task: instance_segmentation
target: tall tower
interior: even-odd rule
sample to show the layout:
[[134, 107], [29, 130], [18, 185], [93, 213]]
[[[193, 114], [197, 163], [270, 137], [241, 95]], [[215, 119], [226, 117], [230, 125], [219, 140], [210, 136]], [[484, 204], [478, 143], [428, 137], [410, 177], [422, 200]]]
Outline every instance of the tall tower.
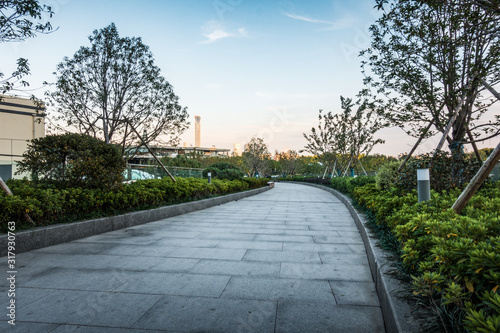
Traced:
[[201, 117], [199, 116], [195, 116], [195, 147], [200, 147], [201, 145]]

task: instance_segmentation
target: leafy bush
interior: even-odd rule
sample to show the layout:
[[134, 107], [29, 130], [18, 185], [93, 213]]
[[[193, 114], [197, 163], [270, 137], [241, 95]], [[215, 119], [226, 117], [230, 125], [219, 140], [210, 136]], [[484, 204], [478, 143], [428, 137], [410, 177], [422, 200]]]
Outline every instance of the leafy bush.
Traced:
[[6, 232], [8, 221], [17, 221], [16, 226], [20, 228], [25, 228], [31, 226], [24, 219], [24, 211], [28, 213], [38, 226], [117, 214], [135, 210], [143, 209], [185, 202], [207, 197], [262, 187], [267, 184], [267, 179], [244, 178], [243, 180], [215, 180], [209, 185], [206, 179], [184, 178], [178, 178], [175, 184], [169, 177], [164, 179], [142, 180], [134, 182], [112, 190], [81, 188], [71, 188], [59, 189], [36, 185], [26, 180], [9, 180], [8, 184], [14, 194], [13, 196], [7, 196], [4, 192], [0, 193], [0, 232]]
[[385, 164], [380, 167], [375, 177], [376, 183], [378, 188], [382, 190], [388, 190], [395, 186], [399, 176], [398, 169], [402, 162], [394, 161]]
[[439, 193], [432, 191], [431, 200], [419, 204], [415, 190], [401, 197], [394, 191], [382, 191], [372, 184], [354, 189], [353, 194], [356, 201], [375, 213], [377, 223], [389, 227], [399, 242], [402, 255], [402, 262], [404, 270], [412, 274], [414, 294], [427, 298], [445, 324], [457, 332], [463, 332], [467, 329], [472, 332], [498, 332], [500, 325], [500, 298], [497, 292], [500, 285], [500, 213], [500, 183], [486, 186], [472, 198], [461, 216], [449, 209], [460, 194], [459, 188]]
[[207, 177], [210, 171], [212, 178], [223, 179], [233, 180], [242, 179], [244, 176], [244, 172], [242, 171], [236, 166], [232, 164], [224, 162], [220, 162], [214, 164], [207, 168], [203, 170], [203, 177]]
[[125, 163], [119, 151], [115, 146], [107, 144], [100, 140], [86, 135], [69, 133], [70, 134], [54, 135], [35, 139], [29, 144], [27, 152], [23, 156], [24, 160], [19, 162], [19, 172], [31, 172], [34, 182], [49, 184], [62, 188], [71, 187], [92, 188], [111, 189], [120, 185], [123, 180], [123, 172], [125, 168]]
[[362, 186], [366, 184], [375, 183], [375, 178], [371, 176], [360, 176], [356, 177], [336, 177], [331, 179], [331, 184], [333, 188], [343, 193], [352, 195], [352, 191], [357, 187]]
[[[434, 157], [434, 152], [420, 155], [410, 158], [403, 167], [396, 185], [399, 189], [406, 193], [417, 188], [417, 180], [416, 176], [418, 168], [429, 168], [432, 160], [432, 166], [430, 169], [431, 189], [439, 192], [458, 187], [463, 187], [466, 183], [470, 181], [480, 168], [481, 163], [470, 156], [465, 157], [465, 158], [460, 166], [448, 152], [438, 151]], [[461, 171], [460, 178], [456, 181], [452, 179], [453, 169], [458, 167]]]

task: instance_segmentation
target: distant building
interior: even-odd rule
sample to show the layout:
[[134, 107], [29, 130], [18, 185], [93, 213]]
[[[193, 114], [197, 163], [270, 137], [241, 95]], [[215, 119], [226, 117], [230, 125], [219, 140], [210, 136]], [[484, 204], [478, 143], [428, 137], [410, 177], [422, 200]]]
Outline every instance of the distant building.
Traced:
[[29, 140], [45, 136], [45, 107], [36, 103], [29, 99], [0, 95], [0, 175], [3, 179], [18, 178], [22, 177], [22, 175], [15, 176], [17, 161], [22, 160], [22, 154], [26, 151]]
[[[202, 157], [228, 157], [229, 155], [230, 149], [211, 147], [178, 147], [156, 146], [150, 146], [150, 147], [154, 154], [158, 157], [175, 157], [179, 155], [183, 155], [187, 157], [193, 157], [197, 156]], [[149, 153], [145, 147], [140, 147], [136, 155], [128, 160], [128, 163], [133, 164], [146, 164], [150, 161], [154, 161], [154, 157]], [[128, 148], [132, 151], [136, 148]]]
[[201, 117], [199, 116], [195, 116], [195, 147], [201, 147]]
[[233, 144], [233, 155], [236, 156], [242, 156], [242, 151], [241, 144], [237, 143]]

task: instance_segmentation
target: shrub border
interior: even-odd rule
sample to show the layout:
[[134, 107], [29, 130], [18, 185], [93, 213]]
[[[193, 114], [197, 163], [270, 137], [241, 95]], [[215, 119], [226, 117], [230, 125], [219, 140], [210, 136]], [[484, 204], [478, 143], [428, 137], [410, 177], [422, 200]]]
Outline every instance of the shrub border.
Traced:
[[[19, 232], [15, 234], [16, 244], [15, 252], [16, 254], [91, 236], [107, 232], [143, 224], [204, 209], [245, 198], [262, 193], [274, 187], [274, 183], [268, 183], [268, 186], [256, 189], [190, 202], [166, 206], [154, 209], [133, 212], [119, 215], [76, 222], [45, 226]], [[0, 257], [7, 256], [7, 233], [0, 236]]]
[[377, 246], [378, 240], [369, 234], [365, 227], [366, 221], [363, 215], [357, 212], [353, 206], [350, 198], [334, 189], [320, 185], [302, 182], [296, 182], [301, 184], [318, 188], [331, 193], [337, 197], [349, 210], [361, 235], [367, 253], [368, 261], [379, 299], [386, 328], [386, 332], [390, 333], [397, 332], [407, 333], [419, 331], [419, 326], [411, 313], [411, 307], [406, 301], [397, 295], [400, 292], [405, 288], [405, 284], [396, 278], [390, 275], [391, 268], [390, 261], [385, 251]]

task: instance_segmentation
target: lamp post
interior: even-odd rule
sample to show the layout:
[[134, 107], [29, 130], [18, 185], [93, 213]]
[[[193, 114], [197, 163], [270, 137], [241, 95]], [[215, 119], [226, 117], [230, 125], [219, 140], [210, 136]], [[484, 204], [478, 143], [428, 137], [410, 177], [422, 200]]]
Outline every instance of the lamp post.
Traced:
[[430, 200], [430, 176], [429, 169], [417, 169], [417, 173], [418, 195], [418, 200], [419, 204], [421, 202]]

